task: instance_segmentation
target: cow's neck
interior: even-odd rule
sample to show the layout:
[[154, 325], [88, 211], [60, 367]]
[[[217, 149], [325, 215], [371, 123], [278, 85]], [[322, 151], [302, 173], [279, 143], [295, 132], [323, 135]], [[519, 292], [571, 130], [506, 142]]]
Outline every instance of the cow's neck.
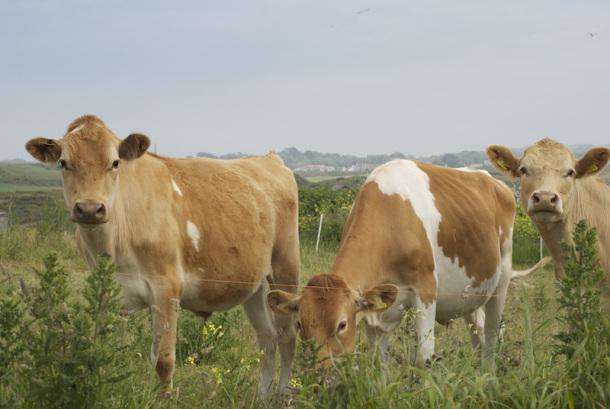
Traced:
[[372, 265], [370, 242], [368, 246], [365, 240], [352, 239], [343, 242], [335, 261], [331, 273], [340, 277], [353, 289], [359, 291], [363, 291], [379, 283], [375, 283], [376, 273], [375, 275], [376, 266]]
[[112, 234], [110, 233], [112, 229], [110, 223], [105, 223], [107, 224], [92, 226], [88, 226], [78, 225], [77, 227], [80, 238], [84, 243], [87, 251], [91, 262], [95, 262], [96, 257], [103, 254], [112, 254]]
[[566, 218], [559, 222], [546, 224], [536, 223], [541, 235], [555, 262], [555, 273], [558, 279], [563, 277], [564, 271], [561, 243], [572, 243], [572, 235], [575, 225], [581, 220], [586, 220], [589, 224], [597, 229], [600, 248], [600, 260], [605, 270], [610, 272], [610, 263], [608, 250], [610, 231], [610, 215], [608, 211], [610, 207], [610, 188], [595, 177], [590, 177], [577, 181], [572, 197], [564, 210]]

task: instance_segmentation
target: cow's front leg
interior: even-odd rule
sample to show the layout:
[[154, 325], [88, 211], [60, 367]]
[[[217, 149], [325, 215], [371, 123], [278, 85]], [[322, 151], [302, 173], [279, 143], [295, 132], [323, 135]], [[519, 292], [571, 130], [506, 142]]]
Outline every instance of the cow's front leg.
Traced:
[[383, 369], [385, 370], [387, 366], [389, 345], [388, 344], [388, 335], [382, 329], [372, 325], [369, 325], [365, 320], [365, 328], [368, 345], [369, 349], [372, 351], [378, 352], [379, 359]]
[[428, 364], [432, 362], [434, 353], [435, 343], [434, 329], [436, 317], [436, 300], [426, 304], [417, 296], [415, 304], [416, 308], [415, 324], [416, 328], [417, 345], [415, 361], [415, 365], [420, 368], [424, 368]]
[[172, 383], [172, 379], [175, 363], [176, 329], [180, 303], [178, 291], [166, 287], [159, 289], [155, 289], [154, 302], [151, 306], [152, 323], [153, 331], [153, 341], [151, 351], [151, 359], [160, 380], [164, 387], [164, 393], [168, 395], [171, 393]]

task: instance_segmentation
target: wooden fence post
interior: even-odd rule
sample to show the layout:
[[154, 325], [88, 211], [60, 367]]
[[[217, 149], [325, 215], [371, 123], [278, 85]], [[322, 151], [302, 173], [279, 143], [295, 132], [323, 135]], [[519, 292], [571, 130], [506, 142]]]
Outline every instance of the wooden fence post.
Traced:
[[318, 253], [320, 240], [322, 227], [323, 223], [324, 215], [323, 212], [321, 215], [320, 213], [320, 218], [319, 227], [317, 235], [316, 244], [316, 254]]

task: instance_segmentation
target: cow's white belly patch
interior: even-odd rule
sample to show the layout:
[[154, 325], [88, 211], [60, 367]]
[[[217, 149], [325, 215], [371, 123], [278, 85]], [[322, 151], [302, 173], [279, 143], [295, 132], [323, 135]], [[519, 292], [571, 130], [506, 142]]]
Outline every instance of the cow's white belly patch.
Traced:
[[465, 269], [459, 266], [457, 258], [453, 262], [450, 258], [437, 254], [435, 258], [435, 263], [437, 274], [437, 301], [436, 320], [440, 322], [446, 322], [452, 319], [465, 315], [474, 311], [482, 305], [486, 303], [489, 298], [494, 292], [500, 277], [500, 266], [498, 265], [493, 275], [489, 278], [480, 283], [477, 287], [473, 287], [475, 280], [467, 275]]

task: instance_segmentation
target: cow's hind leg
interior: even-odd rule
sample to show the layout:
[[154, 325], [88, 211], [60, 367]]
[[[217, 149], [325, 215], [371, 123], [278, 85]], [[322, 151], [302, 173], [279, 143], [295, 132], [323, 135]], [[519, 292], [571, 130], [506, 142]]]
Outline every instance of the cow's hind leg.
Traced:
[[[273, 271], [272, 278], [272, 289], [296, 293], [297, 291], [299, 272], [299, 243], [296, 234], [292, 237], [288, 233], [282, 242], [278, 243], [274, 251], [272, 259], [272, 267]], [[275, 326], [278, 336], [278, 344], [281, 360], [281, 365], [279, 385], [278, 389], [281, 393], [286, 389], [289, 383], [291, 376], [292, 365], [296, 348], [296, 338], [294, 314], [278, 315], [273, 313]]]
[[511, 275], [512, 275], [512, 238], [509, 238], [501, 250], [501, 259], [500, 272], [501, 276], [494, 292], [485, 305], [485, 322], [484, 326], [485, 342], [482, 349], [482, 367], [491, 371], [495, 371], [495, 357], [496, 349], [501, 330], [502, 317]]
[[467, 326], [471, 336], [471, 340], [474, 351], [480, 351], [484, 342], [484, 333], [485, 313], [482, 308], [478, 308], [478, 309], [469, 314], [465, 315], [463, 318]]
[[495, 354], [500, 332], [501, 323], [508, 286], [508, 278], [505, 283], [501, 282], [496, 289], [496, 291], [485, 305], [485, 320], [484, 329], [485, 339], [482, 350], [483, 353], [482, 358], [483, 367], [493, 371], [495, 370]]
[[266, 295], [268, 291], [268, 283], [264, 281], [254, 295], [253, 295], [243, 304], [245, 312], [257, 335], [258, 344], [262, 351], [261, 364], [261, 373], [259, 385], [259, 393], [263, 396], [267, 396], [270, 391], [273, 378], [275, 362], [275, 355], [277, 344], [277, 335], [273, 323], [270, 310], [266, 302]]

